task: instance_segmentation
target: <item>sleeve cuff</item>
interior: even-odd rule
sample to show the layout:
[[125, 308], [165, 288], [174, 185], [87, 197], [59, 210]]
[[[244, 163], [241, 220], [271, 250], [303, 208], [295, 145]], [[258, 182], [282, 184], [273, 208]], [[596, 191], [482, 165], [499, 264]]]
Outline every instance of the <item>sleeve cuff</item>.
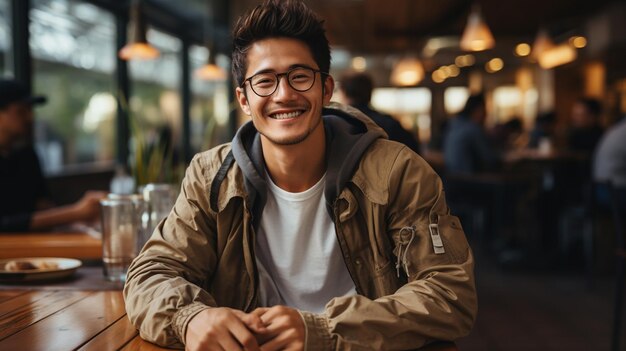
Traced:
[[172, 328], [176, 336], [180, 342], [184, 345], [185, 341], [186, 330], [189, 323], [192, 318], [202, 311], [210, 308], [210, 307], [201, 303], [194, 303], [178, 309], [173, 318]]
[[330, 331], [327, 318], [322, 315], [315, 314], [310, 312], [300, 311], [302, 317], [305, 324], [305, 351], [311, 351], [334, 350], [334, 343]]

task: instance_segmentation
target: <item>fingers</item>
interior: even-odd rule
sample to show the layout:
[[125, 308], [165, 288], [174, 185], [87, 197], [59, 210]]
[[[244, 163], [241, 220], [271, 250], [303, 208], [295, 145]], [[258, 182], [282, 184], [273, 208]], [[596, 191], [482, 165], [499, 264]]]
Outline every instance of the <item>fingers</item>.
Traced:
[[268, 307], [259, 307], [257, 308], [250, 313], [256, 315], [260, 317], [268, 311], [271, 309]]
[[[230, 328], [230, 332], [234, 337], [238, 343], [237, 348], [238, 346], [240, 350], [242, 345], [245, 350], [255, 351], [260, 349], [257, 341], [255, 337], [246, 326], [242, 323], [234, 323]], [[223, 345], [226, 350], [235, 350], [234, 345]]]
[[261, 346], [260, 350], [263, 351], [288, 350], [303, 350], [303, 342], [297, 340], [297, 336], [294, 330], [288, 330], [281, 333]]
[[262, 311], [253, 311], [252, 314], [262, 314], [260, 318], [266, 325], [267, 332], [263, 334], [264, 340], [260, 341], [261, 345], [261, 350], [265, 351], [280, 350], [302, 350], [304, 346], [305, 327], [299, 312], [297, 310], [284, 306], [276, 306]]
[[246, 350], [255, 351], [259, 350], [259, 345], [254, 335], [248, 328], [240, 317], [243, 312], [227, 308], [212, 308], [203, 311], [192, 318], [188, 325], [185, 341], [186, 347], [190, 350]]
[[256, 333], [266, 333], [266, 326], [258, 313], [258, 309], [248, 314], [241, 311], [234, 311], [237, 315], [249, 329]]

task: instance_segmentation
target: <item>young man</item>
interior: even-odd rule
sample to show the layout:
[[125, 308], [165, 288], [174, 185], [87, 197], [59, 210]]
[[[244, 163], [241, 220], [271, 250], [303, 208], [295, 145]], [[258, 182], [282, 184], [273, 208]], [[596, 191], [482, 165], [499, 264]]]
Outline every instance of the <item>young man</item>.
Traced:
[[240, 19], [234, 29], [233, 72], [238, 85], [236, 92], [241, 108], [253, 120], [240, 128], [233, 142], [197, 155], [187, 170], [181, 194], [168, 218], [161, 223], [129, 270], [125, 291], [127, 313], [144, 339], [174, 348], [184, 345], [191, 350], [249, 350], [414, 349], [434, 340], [453, 340], [469, 333], [475, 317], [476, 305], [472, 255], [457, 218], [449, 215], [440, 179], [420, 157], [401, 144], [388, 141], [383, 131], [356, 109], [328, 104], [333, 90], [333, 78], [329, 76], [330, 50], [321, 22], [302, 2], [269, 0]]

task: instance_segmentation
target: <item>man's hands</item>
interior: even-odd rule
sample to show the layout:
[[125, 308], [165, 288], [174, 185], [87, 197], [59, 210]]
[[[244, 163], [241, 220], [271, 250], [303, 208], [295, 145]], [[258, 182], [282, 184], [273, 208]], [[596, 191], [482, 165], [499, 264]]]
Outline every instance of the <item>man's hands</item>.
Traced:
[[226, 351], [235, 350], [260, 350], [254, 333], [261, 333], [267, 331], [258, 315], [248, 314], [238, 310], [227, 308], [211, 308], [201, 312], [191, 319], [188, 325], [185, 340], [186, 350], [222, 350]]
[[202, 311], [193, 318], [188, 325], [185, 340], [186, 350], [258, 350], [263, 351], [286, 350], [304, 350], [305, 327], [298, 310], [283, 306], [276, 306], [269, 308], [259, 308], [248, 314], [241, 311], [228, 308], [213, 308]]
[[295, 309], [284, 306], [276, 306], [269, 308], [258, 308], [250, 314], [258, 315], [267, 328], [267, 332], [260, 334], [261, 351], [267, 351], [281, 350], [292, 351], [299, 351], [304, 349], [305, 337], [305, 325], [299, 312]]

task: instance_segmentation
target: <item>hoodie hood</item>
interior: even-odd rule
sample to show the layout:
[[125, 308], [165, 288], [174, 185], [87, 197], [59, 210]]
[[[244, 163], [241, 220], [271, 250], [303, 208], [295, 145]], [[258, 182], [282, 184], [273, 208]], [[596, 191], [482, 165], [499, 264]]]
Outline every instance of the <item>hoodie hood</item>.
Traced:
[[[326, 141], [326, 173], [325, 196], [330, 217], [334, 219], [332, 205], [346, 183], [350, 180], [367, 148], [378, 138], [387, 138], [387, 134], [369, 118], [357, 109], [336, 103], [331, 103], [322, 110]], [[255, 214], [260, 214], [265, 204], [267, 196], [267, 185], [265, 179], [265, 165], [262, 153], [260, 135], [254, 127], [253, 123], [249, 121], [240, 128], [233, 139], [232, 146], [233, 155], [245, 178], [245, 185], [248, 196], [248, 204]], [[257, 226], [259, 216], [253, 216], [253, 225]]]

